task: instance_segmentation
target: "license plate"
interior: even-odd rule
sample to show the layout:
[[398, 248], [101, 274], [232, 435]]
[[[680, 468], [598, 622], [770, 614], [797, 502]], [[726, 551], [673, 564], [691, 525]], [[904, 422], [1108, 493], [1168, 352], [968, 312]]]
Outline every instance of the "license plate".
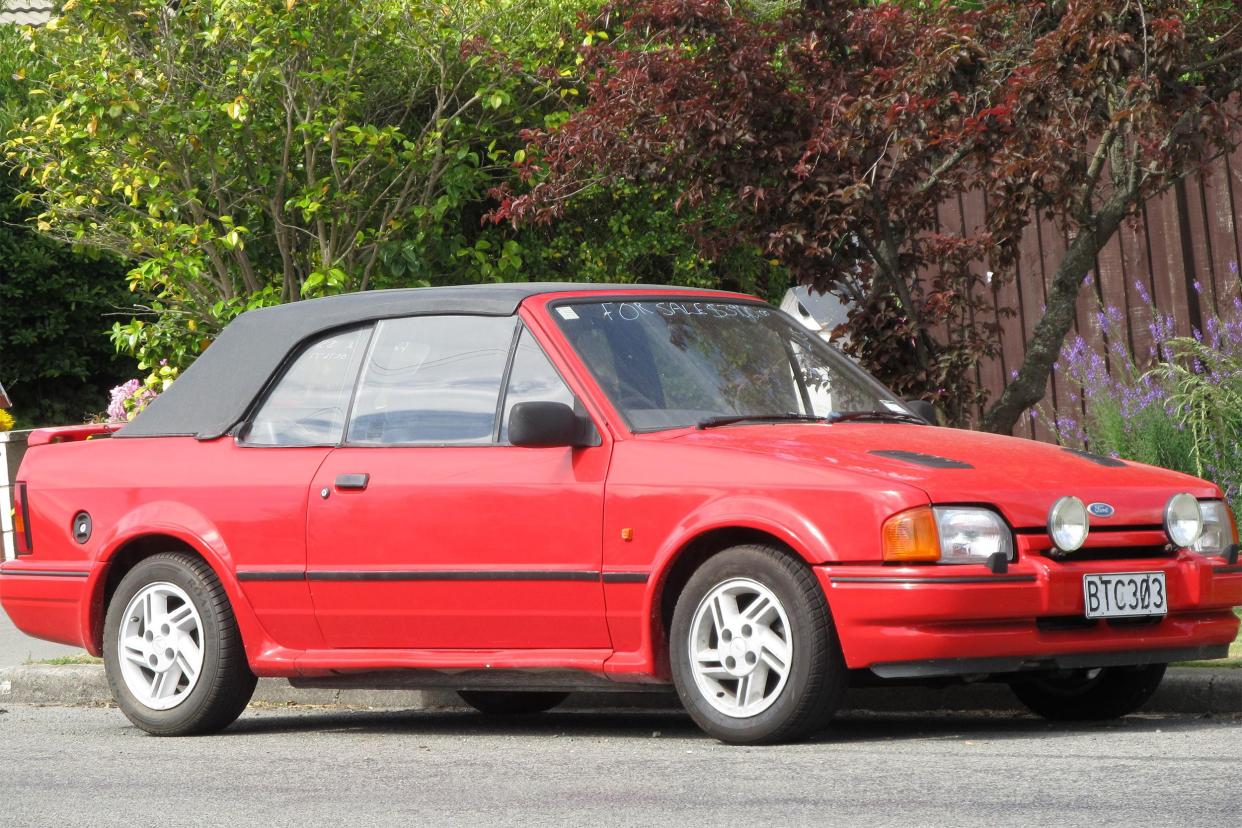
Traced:
[[1089, 574], [1083, 575], [1083, 587], [1086, 615], [1088, 619], [1158, 616], [1167, 615], [1167, 596], [1164, 572], [1147, 572], [1143, 573]]

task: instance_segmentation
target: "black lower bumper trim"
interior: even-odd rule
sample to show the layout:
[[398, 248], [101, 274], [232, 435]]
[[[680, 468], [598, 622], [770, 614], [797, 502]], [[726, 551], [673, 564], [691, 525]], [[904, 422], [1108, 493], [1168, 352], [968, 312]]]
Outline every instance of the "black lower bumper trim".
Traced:
[[968, 675], [998, 674], [1022, 672], [1126, 666], [1224, 658], [1229, 655], [1229, 644], [1196, 647], [1088, 653], [1075, 653], [1044, 656], [942, 659], [874, 664], [869, 669], [878, 677], [888, 679], [915, 679], [938, 678]]

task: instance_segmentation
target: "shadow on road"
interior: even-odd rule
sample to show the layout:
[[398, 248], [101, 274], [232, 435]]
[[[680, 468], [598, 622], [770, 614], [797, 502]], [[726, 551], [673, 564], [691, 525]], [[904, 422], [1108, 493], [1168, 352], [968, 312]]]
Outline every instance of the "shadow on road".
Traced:
[[[337, 733], [554, 738], [559, 737], [648, 739], [656, 737], [711, 742], [683, 712], [671, 710], [554, 711], [534, 716], [492, 716], [460, 711], [385, 711], [298, 708], [300, 709], [251, 711], [225, 732], [229, 739], [247, 735], [316, 731]], [[806, 741], [810, 744], [835, 744], [938, 739], [1003, 740], [1044, 740], [1050, 736], [1123, 731], [1131, 733], [1187, 731], [1237, 720], [1226, 717], [1131, 716], [1121, 720], [1096, 723], [1054, 723], [1024, 714], [944, 713], [876, 713], [853, 711], [840, 714], [827, 729]]]

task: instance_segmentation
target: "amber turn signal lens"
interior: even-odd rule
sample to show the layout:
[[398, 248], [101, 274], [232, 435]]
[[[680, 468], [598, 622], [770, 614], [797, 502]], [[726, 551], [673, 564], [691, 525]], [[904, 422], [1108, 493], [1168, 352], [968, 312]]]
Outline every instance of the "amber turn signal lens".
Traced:
[[885, 561], [900, 562], [935, 562], [940, 559], [941, 551], [936, 522], [932, 509], [927, 507], [921, 507], [896, 514], [884, 522], [882, 529], [882, 556]]

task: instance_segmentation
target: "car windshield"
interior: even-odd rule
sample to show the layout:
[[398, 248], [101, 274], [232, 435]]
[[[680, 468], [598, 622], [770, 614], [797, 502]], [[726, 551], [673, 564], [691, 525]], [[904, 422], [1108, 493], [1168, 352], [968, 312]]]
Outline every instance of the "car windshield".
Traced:
[[830, 346], [775, 309], [759, 303], [680, 300], [592, 301], [557, 304], [553, 315], [606, 394], [636, 432], [695, 426], [725, 425], [753, 420], [834, 420], [846, 414], [873, 414], [875, 418], [914, 419], [897, 397]]

